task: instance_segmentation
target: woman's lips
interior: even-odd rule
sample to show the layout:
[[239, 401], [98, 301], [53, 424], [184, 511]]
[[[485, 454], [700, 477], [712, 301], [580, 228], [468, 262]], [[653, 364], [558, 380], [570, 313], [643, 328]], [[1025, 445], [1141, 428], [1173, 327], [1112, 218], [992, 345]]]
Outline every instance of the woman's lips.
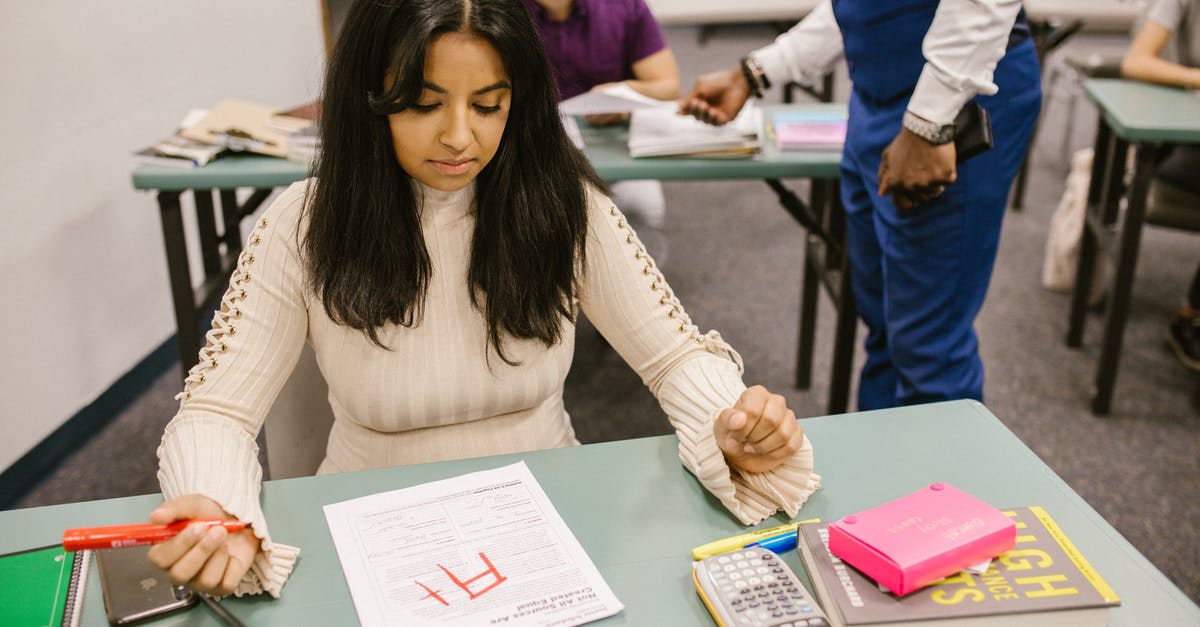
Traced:
[[447, 175], [460, 175], [466, 173], [471, 167], [474, 162], [473, 158], [464, 160], [449, 160], [445, 161], [439, 160], [431, 160], [430, 163], [441, 173]]

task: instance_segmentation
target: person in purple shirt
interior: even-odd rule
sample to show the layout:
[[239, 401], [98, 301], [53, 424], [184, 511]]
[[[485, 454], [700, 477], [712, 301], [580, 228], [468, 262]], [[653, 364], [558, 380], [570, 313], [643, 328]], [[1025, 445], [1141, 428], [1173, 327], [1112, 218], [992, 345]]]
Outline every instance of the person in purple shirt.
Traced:
[[[560, 101], [621, 81], [640, 94], [659, 100], [671, 101], [679, 98], [681, 82], [678, 66], [660, 28], [644, 0], [523, 0], [540, 34], [554, 72]], [[612, 184], [613, 200], [624, 213], [653, 258], [661, 265], [666, 259], [665, 204], [661, 183], [653, 180], [630, 180]], [[595, 125], [618, 123], [627, 119], [627, 114], [588, 116], [588, 122]]]

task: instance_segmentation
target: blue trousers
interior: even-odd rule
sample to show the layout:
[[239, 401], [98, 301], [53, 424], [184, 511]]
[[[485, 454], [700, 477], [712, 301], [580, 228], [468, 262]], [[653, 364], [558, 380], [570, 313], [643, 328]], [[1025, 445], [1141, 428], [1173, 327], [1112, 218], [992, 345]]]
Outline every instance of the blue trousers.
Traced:
[[902, 214], [888, 197], [878, 196], [878, 172], [882, 151], [899, 132], [907, 98], [891, 104], [870, 103], [856, 93], [850, 99], [848, 136], [840, 173], [841, 198], [845, 207], [852, 282], [858, 311], [868, 330], [865, 345], [867, 356], [859, 381], [858, 410], [863, 410], [962, 398], [983, 399], [983, 369], [973, 322], [983, 303], [992, 272], [1009, 190], [1026, 150], [1041, 103], [1040, 71], [1031, 41], [1010, 49], [997, 67], [994, 77], [999, 93], [977, 99], [991, 115], [994, 147], [958, 165], [956, 182], [931, 203]]

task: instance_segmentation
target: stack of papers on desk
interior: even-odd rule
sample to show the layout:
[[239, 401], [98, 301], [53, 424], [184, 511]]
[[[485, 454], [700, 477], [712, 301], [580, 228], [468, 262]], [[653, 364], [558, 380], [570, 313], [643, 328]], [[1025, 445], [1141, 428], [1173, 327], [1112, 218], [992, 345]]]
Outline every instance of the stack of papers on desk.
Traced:
[[632, 111], [628, 148], [632, 157], [682, 156], [695, 157], [749, 157], [761, 147], [762, 118], [760, 110], [749, 102], [732, 122], [722, 126], [709, 125], [690, 116], [676, 114], [676, 106], [639, 109]]
[[513, 465], [324, 506], [324, 511], [360, 622], [366, 627], [426, 625], [469, 625], [574, 626], [614, 615], [623, 608], [523, 462]]
[[252, 102], [234, 99], [227, 99], [220, 102], [208, 111], [206, 115], [194, 124], [187, 126], [180, 131], [181, 136], [200, 142], [222, 146], [235, 151], [245, 151], [279, 157], [288, 157], [288, 135], [311, 125], [311, 120], [280, 115], [274, 107]]

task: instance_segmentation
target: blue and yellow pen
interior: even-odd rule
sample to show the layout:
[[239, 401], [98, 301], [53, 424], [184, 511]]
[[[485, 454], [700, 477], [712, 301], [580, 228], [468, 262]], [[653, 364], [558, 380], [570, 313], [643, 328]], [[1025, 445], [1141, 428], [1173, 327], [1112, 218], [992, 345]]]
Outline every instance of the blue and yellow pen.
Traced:
[[692, 558], [697, 561], [713, 555], [741, 549], [751, 544], [785, 534], [795, 537], [797, 528], [800, 524], [818, 521], [820, 519], [808, 519], [753, 531], [710, 542], [692, 549]]
[[746, 548], [751, 547], [760, 547], [771, 551], [778, 554], [783, 554], [796, 548], [798, 543], [798, 530], [788, 532], [767, 538], [747, 545]]

